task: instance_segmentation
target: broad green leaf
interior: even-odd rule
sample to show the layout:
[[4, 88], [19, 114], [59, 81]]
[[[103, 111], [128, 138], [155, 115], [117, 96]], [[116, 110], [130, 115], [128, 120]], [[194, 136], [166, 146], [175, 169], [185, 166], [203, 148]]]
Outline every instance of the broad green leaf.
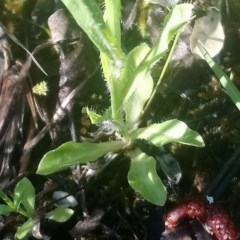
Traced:
[[120, 57], [123, 53], [117, 43], [117, 41], [104, 21], [102, 12], [95, 0], [62, 0], [62, 1], [73, 16], [78, 24], [88, 36], [98, 49], [102, 53], [106, 54], [108, 58], [115, 62], [115, 61], [119, 61]]
[[6, 215], [14, 211], [14, 209], [13, 209], [9, 206], [4, 204], [0, 204], [0, 215]]
[[174, 120], [169, 120], [162, 123], [157, 124], [153, 124], [143, 128], [140, 128], [134, 131], [131, 136], [132, 141], [136, 139], [145, 139], [149, 141], [158, 146], [161, 146], [167, 143], [172, 142], [178, 142], [183, 144], [190, 145], [198, 147], [202, 147], [205, 146], [202, 137], [196, 132], [192, 130], [183, 122], [176, 119], [172, 119]]
[[117, 41], [118, 45], [121, 46], [121, 6], [121, 0], [113, 0], [115, 1], [109, 0], [105, 0], [105, 8], [104, 19], [108, 27], [108, 28]]
[[206, 50], [204, 46], [200, 43], [199, 42], [198, 46], [202, 53], [206, 61], [216, 76], [219, 80], [222, 85], [238, 109], [240, 110], [240, 92], [238, 89], [231, 80], [225, 73], [220, 66], [216, 63], [214, 61]]
[[14, 190], [14, 195], [13, 200], [14, 198], [14, 203], [18, 208], [21, 203], [29, 216], [32, 216], [34, 212], [35, 202], [35, 189], [31, 182], [26, 178], [24, 178], [19, 181]]
[[16, 231], [15, 237], [18, 239], [23, 239], [32, 229], [35, 223], [33, 219], [31, 218], [29, 218], [24, 224], [17, 228], [17, 233]]
[[142, 43], [129, 52], [124, 70], [121, 81], [121, 89], [122, 97], [121, 101], [124, 102], [124, 98], [126, 102], [128, 98], [127, 95], [131, 95], [137, 86], [136, 82], [134, 85], [134, 81], [136, 77], [140, 72], [140, 75], [143, 71], [145, 73], [147, 69], [142, 69], [139, 73], [135, 71], [137, 68], [142, 62], [147, 55], [150, 49], [148, 45], [146, 43]]
[[[142, 71], [136, 72], [136, 69], [146, 56], [150, 49], [146, 43], [143, 43], [132, 50], [127, 56], [125, 65], [121, 73], [121, 79], [117, 82], [113, 84], [110, 91], [111, 95], [111, 104], [113, 112], [113, 116], [115, 120], [121, 122], [121, 118], [122, 108], [129, 108], [128, 112], [127, 114], [131, 113], [131, 103], [129, 99], [132, 95], [138, 86], [139, 82], [139, 79], [142, 80], [143, 75], [149, 75], [149, 69], [142, 69]], [[144, 92], [142, 99], [149, 92], [144, 89], [143, 94]], [[149, 85], [154, 84], [150, 80]], [[145, 83], [149, 78], [146, 81], [144, 78], [143, 82]], [[125, 105], [130, 103], [129, 107]], [[142, 82], [141, 86], [145, 85]], [[134, 117], [138, 119], [138, 116]], [[133, 122], [136, 119], [132, 119]], [[138, 102], [142, 102], [141, 100]]]
[[145, 71], [147, 72], [142, 72], [136, 76], [134, 83], [136, 85], [134, 90], [128, 100], [125, 104], [124, 108], [126, 115], [126, 120], [128, 127], [129, 131], [136, 129], [139, 123], [141, 115], [142, 115], [143, 108], [146, 102], [149, 98], [152, 92], [153, 88], [153, 80], [151, 76], [149, 71]]
[[121, 102], [124, 102], [124, 108], [126, 115], [126, 122], [131, 126], [130, 129], [136, 124], [142, 112], [143, 106], [150, 96], [153, 88], [153, 81], [149, 69], [144, 69], [136, 73], [136, 69], [146, 56], [150, 48], [144, 43], [135, 48], [128, 54], [127, 61], [125, 69], [123, 76], [121, 87], [122, 87], [121, 94], [122, 94], [121, 98]]
[[129, 157], [131, 158], [131, 162], [130, 169], [128, 173], [128, 181], [132, 188], [138, 192], [148, 201], [154, 204], [162, 206], [165, 204], [167, 193], [166, 189], [161, 180], [157, 174], [156, 169], [156, 162], [154, 158], [148, 156], [144, 153], [137, 149], [134, 151], [129, 152]]
[[52, 211], [47, 213], [46, 217], [52, 220], [59, 222], [64, 222], [68, 220], [73, 214], [74, 212], [73, 210], [66, 207], [60, 207], [62, 206], [58, 207]]
[[97, 160], [98, 159], [105, 154], [109, 152], [116, 151], [120, 150], [124, 145], [124, 143], [120, 141], [112, 141], [114, 142], [93, 143], [89, 143], [83, 142], [85, 143], [68, 142], [61, 145], [60, 147], [45, 154], [39, 164], [37, 172], [39, 174], [45, 175], [49, 174], [66, 169], [73, 165], [80, 163], [85, 163]]

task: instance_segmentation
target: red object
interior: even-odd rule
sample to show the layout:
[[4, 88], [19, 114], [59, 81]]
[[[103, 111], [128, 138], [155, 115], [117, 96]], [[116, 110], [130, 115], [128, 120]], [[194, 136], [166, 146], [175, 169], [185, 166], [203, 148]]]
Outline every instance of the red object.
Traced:
[[198, 219], [205, 224], [212, 234], [219, 240], [236, 240], [240, 239], [236, 229], [229, 215], [219, 206], [215, 204], [211, 204], [206, 201], [208, 200], [201, 199], [192, 200], [186, 201], [168, 213], [165, 217], [165, 226], [170, 229], [174, 229], [178, 225], [182, 219], [188, 218], [193, 219]]

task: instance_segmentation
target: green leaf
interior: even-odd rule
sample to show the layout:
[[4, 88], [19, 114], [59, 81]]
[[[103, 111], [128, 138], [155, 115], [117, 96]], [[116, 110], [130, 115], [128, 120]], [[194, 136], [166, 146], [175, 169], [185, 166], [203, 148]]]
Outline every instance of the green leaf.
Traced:
[[[150, 92], [152, 81], [150, 77], [150, 70], [164, 55], [168, 49], [170, 42], [177, 33], [182, 26], [192, 19], [192, 14], [193, 4], [179, 4], [168, 14], [165, 20], [163, 33], [161, 35], [158, 40], [151, 49], [144, 43], [140, 45], [135, 48], [128, 54], [127, 58], [126, 65], [122, 74], [121, 83], [122, 88], [117, 88], [121, 93], [121, 100], [115, 101], [117, 102], [116, 109], [120, 109], [122, 105], [128, 103], [130, 98], [135, 90], [139, 85], [139, 93], [142, 91], [141, 87], [146, 86], [147, 91], [145, 95], [139, 103], [143, 104], [148, 97], [148, 91]], [[137, 99], [140, 94], [135, 94]], [[134, 118], [137, 119], [137, 117]]]
[[153, 86], [153, 80], [150, 74], [149, 69], [143, 68], [139, 71], [136, 72], [136, 69], [141, 63], [146, 56], [150, 49], [147, 44], [143, 43], [132, 50], [128, 55], [125, 70], [121, 82], [121, 99], [118, 101], [121, 106], [123, 101], [124, 105], [124, 109], [126, 114], [126, 121], [130, 130], [134, 129], [137, 125], [137, 123], [141, 115], [143, 107], [146, 102], [149, 98], [152, 92]]
[[121, 6], [121, 0], [113, 0], [115, 1], [109, 0], [105, 0], [105, 8], [104, 19], [108, 27], [108, 28], [117, 41], [119, 46], [121, 46]]
[[224, 88], [238, 109], [240, 110], [240, 92], [238, 89], [231, 80], [225, 73], [219, 65], [215, 62], [214, 61], [206, 50], [204, 46], [200, 43], [199, 42], [198, 46], [204, 57], [206, 61], [214, 73], [217, 77]]
[[14, 209], [13, 209], [9, 206], [4, 204], [0, 204], [0, 215], [6, 215], [14, 211]]
[[[133, 83], [138, 73], [136, 71], [137, 67], [142, 63], [144, 59], [147, 55], [150, 49], [148, 45], [145, 43], [143, 43], [136, 47], [128, 53], [127, 58], [126, 64], [124, 70], [121, 81], [121, 98], [122, 96], [121, 103], [125, 99], [126, 102], [128, 99], [127, 95], [130, 96], [133, 92], [134, 90], [137, 86], [138, 85]], [[143, 68], [139, 73], [140, 75], [143, 71], [145, 73], [147, 68]]]
[[151, 95], [153, 88], [153, 80], [151, 76], [149, 71], [144, 72], [144, 71], [137, 75], [134, 81], [134, 90], [128, 99], [128, 101], [124, 103], [124, 108], [126, 115], [126, 122], [130, 131], [136, 129], [139, 123], [140, 117], [141, 117], [144, 105]]
[[14, 203], [18, 208], [21, 203], [30, 217], [31, 216], [32, 216], [34, 212], [35, 202], [35, 189], [31, 182], [26, 178], [25, 177], [19, 181], [15, 188], [14, 193]]
[[174, 7], [169, 13], [165, 19], [164, 21], [164, 25], [163, 29], [164, 29], [160, 37], [154, 45], [151, 50], [148, 56], [145, 60], [143, 64], [147, 64], [149, 66], [153, 66], [165, 53], [168, 49], [169, 44], [180, 28], [182, 27], [194, 17], [192, 17], [193, 11], [193, 6], [192, 4], [182, 3], [184, 4], [179, 4]]
[[116, 0], [114, 3], [106, 0], [106, 23], [104, 22], [103, 15], [98, 5], [95, 0], [62, 0], [78, 24], [88, 36], [92, 42], [93, 42], [100, 52], [102, 68], [104, 73], [105, 78], [107, 82], [107, 85], [111, 94], [111, 107], [113, 119], [117, 121], [122, 121], [122, 116], [121, 112], [117, 106], [116, 100], [118, 99], [119, 93], [117, 90], [118, 86], [118, 80], [120, 79], [125, 60], [125, 55], [121, 49], [120, 32], [120, 11], [121, 5], [119, 0]]
[[82, 110], [82, 113], [86, 113], [89, 117], [91, 121], [92, 124], [100, 124], [103, 120], [103, 116], [94, 111], [89, 109], [88, 107], [84, 107]]
[[98, 159], [105, 154], [109, 152], [116, 151], [120, 150], [124, 145], [124, 143], [120, 141], [112, 141], [114, 142], [92, 143], [83, 143], [69, 142], [65, 143], [58, 148], [45, 154], [40, 163], [38, 167], [37, 173], [40, 174], [45, 175], [49, 174], [66, 169], [75, 164], [81, 163], [85, 163], [97, 160]]
[[153, 157], [147, 156], [144, 152], [143, 154], [140, 150], [137, 150], [129, 152], [129, 156], [131, 159], [131, 164], [130, 169], [128, 173], [128, 181], [132, 188], [138, 192], [148, 201], [154, 204], [162, 206], [165, 204], [167, 193], [166, 189], [161, 180], [157, 174], [156, 169], [156, 163]]
[[62, 0], [62, 1], [73, 16], [78, 24], [88, 36], [98, 49], [102, 53], [107, 54], [108, 58], [114, 61], [119, 61], [119, 57], [123, 54], [119, 46], [118, 46], [116, 38], [112, 34], [109, 28], [104, 21], [102, 12], [95, 0]]
[[2, 190], [1, 188], [0, 190], [0, 196], [2, 199], [3, 200], [4, 200], [7, 205], [11, 208], [15, 210], [16, 208], [15, 204], [11, 201], [11, 200]]
[[67, 221], [73, 214], [75, 212], [71, 209], [64, 207], [58, 206], [60, 207], [58, 207], [52, 211], [47, 213], [46, 217], [52, 220], [59, 222], [63, 222]]
[[89, 117], [91, 121], [91, 123], [96, 125], [100, 124], [104, 121], [111, 119], [111, 114], [110, 109], [108, 109], [103, 113], [105, 114], [101, 115], [94, 111], [89, 109], [88, 107], [84, 107], [82, 110], [82, 113], [86, 113]]
[[201, 136], [196, 132], [192, 130], [183, 122], [176, 119], [166, 121], [162, 123], [150, 125], [144, 128], [140, 128], [134, 131], [131, 136], [132, 142], [136, 139], [145, 139], [160, 147], [161, 146], [167, 143], [172, 142], [178, 142], [183, 144], [190, 145], [198, 147], [205, 147], [204, 142]]
[[23, 239], [32, 229], [35, 223], [33, 219], [31, 218], [29, 218], [24, 224], [17, 228], [17, 233], [16, 231], [15, 237], [18, 239]]

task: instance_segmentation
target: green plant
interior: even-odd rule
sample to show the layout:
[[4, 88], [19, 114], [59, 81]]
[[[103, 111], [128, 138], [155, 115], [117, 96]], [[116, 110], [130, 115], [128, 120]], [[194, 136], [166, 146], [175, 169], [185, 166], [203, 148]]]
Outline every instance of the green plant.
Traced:
[[238, 89], [224, 71], [221, 66], [220, 66], [212, 59], [210, 55], [200, 41], [198, 45], [198, 46], [203, 55], [204, 58], [216, 76], [219, 80], [221, 84], [226, 91], [226, 92], [232, 100], [238, 109], [240, 110], [240, 92]]
[[[19, 181], [14, 190], [13, 199], [11, 200], [0, 188], [0, 196], [5, 203], [6, 204], [0, 204], [0, 215], [8, 215], [12, 213], [17, 213], [23, 216], [27, 219], [22, 225], [18, 227], [15, 236], [16, 239], [21, 239], [25, 238], [28, 233], [33, 229], [33, 227], [39, 223], [39, 218], [35, 211], [35, 201], [36, 197], [35, 193], [35, 189], [31, 182], [26, 178], [24, 178]], [[73, 210], [64, 207], [58, 206], [53, 211], [46, 213], [45, 217], [52, 219], [59, 222], [64, 222], [68, 220], [71, 216], [73, 214]]]
[[110, 108], [106, 110], [104, 114], [100, 115], [86, 108], [84, 110], [90, 117], [93, 124], [101, 125], [109, 133], [115, 133], [116, 137], [115, 141], [92, 143], [85, 142], [81, 143], [67, 142], [56, 149], [47, 153], [42, 159], [38, 167], [37, 174], [50, 174], [67, 168], [78, 163], [85, 163], [95, 161], [108, 152], [115, 152], [120, 150], [124, 150], [131, 160], [131, 164], [128, 174], [128, 181], [132, 188], [139, 192], [145, 199], [155, 204], [162, 205], [165, 203], [167, 194], [166, 189], [158, 175], [155, 168], [156, 163], [154, 158], [145, 154], [137, 147], [129, 147], [134, 145], [134, 141], [138, 139], [143, 139], [148, 141], [158, 147], [170, 142], [177, 142], [189, 145], [201, 147], [204, 146], [204, 142], [198, 133], [188, 128], [185, 123], [175, 119], [160, 123], [156, 123], [139, 129], [139, 123], [144, 111], [144, 107], [148, 106], [156, 90], [159, 86], [169, 61], [167, 61], [164, 70], [155, 86], [150, 73], [151, 68], [164, 56], [169, 47], [169, 43], [187, 22], [192, 19], [192, 10], [193, 6], [190, 4], [181, 4], [176, 6], [167, 16], [164, 23], [164, 29], [159, 39], [151, 48], [145, 43], [138, 45], [128, 53], [124, 53], [121, 47], [121, 30], [120, 26], [121, 14], [121, 0], [105, 0], [105, 8], [104, 17], [97, 3], [93, 0], [62, 0], [79, 25], [98, 49], [100, 53], [101, 63], [104, 75], [110, 95], [111, 103]]

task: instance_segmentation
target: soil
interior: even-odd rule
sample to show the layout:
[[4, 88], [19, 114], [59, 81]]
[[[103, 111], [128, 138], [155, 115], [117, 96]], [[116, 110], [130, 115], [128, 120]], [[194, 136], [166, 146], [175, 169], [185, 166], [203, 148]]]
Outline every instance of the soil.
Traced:
[[[47, 77], [33, 62], [25, 74], [28, 80], [21, 81], [21, 87], [14, 91], [15, 103], [7, 117], [5, 129], [16, 122], [14, 133], [0, 130], [0, 156], [2, 160], [0, 183], [5, 192], [11, 196], [14, 187], [21, 177], [26, 176], [34, 185], [37, 195], [37, 211], [40, 216], [44, 216], [46, 203], [53, 201], [52, 197], [53, 191], [64, 191], [75, 197], [79, 204], [74, 208], [74, 214], [66, 223], [58, 223], [40, 217], [40, 230], [43, 239], [87, 239], [145, 239], [149, 240], [162, 239], [216, 239], [200, 223], [197, 218], [185, 220], [173, 231], [165, 230], [164, 217], [173, 207], [180, 206], [185, 200], [202, 198], [207, 195], [214, 197], [214, 201], [225, 211], [236, 226], [236, 230], [240, 231], [240, 211], [238, 201], [240, 197], [240, 170], [239, 166], [240, 144], [240, 113], [204, 61], [196, 59], [190, 54], [184, 55], [180, 61], [172, 63], [165, 77], [162, 87], [155, 98], [143, 121], [143, 125], [175, 118], [186, 122], [189, 127], [200, 133], [207, 146], [203, 148], [197, 148], [175, 144], [170, 144], [165, 147], [178, 161], [181, 167], [182, 177], [179, 183], [174, 185], [164, 176], [160, 169], [157, 170], [168, 190], [168, 197], [166, 205], [162, 207], [151, 204], [145, 200], [128, 185], [127, 177], [130, 161], [123, 153], [105, 156], [92, 165], [81, 166], [47, 176], [40, 176], [35, 173], [40, 160], [45, 153], [70, 140], [79, 141], [90, 140], [97, 127], [90, 124], [90, 119], [81, 111], [84, 106], [91, 106], [100, 112], [110, 106], [109, 97], [99, 64], [98, 52], [85, 35], [78, 27], [60, 1], [27, 0], [14, 4], [6, 0], [0, 2], [0, 22], [32, 52], [36, 47], [43, 46], [34, 56], [47, 73]], [[233, 75], [233, 82], [240, 87], [240, 14], [240, 4], [236, 1], [225, 0], [222, 5], [222, 21], [225, 33], [224, 47], [219, 55], [219, 61], [227, 73]], [[127, 51], [141, 42], [145, 41], [152, 45], [156, 26], [146, 21], [146, 36], [141, 36], [139, 29], [140, 20], [143, 9], [138, 5], [136, 16], [128, 26], [125, 23], [134, 7], [135, 1], [123, 1], [123, 48]], [[0, 218], [0, 239], [13, 239], [16, 229], [24, 220], [13, 214]], [[61, 27], [52, 29], [52, 41], [55, 35], [61, 40], [54, 44], [43, 45], [50, 41], [48, 18], [59, 9], [64, 9], [61, 24], [69, 24], [68, 31], [61, 33]], [[83, 85], [54, 124], [50, 125], [41, 137], [39, 132], [51, 122], [54, 114], [64, 100], [82, 81]], [[12, 57], [10, 66], [15, 66], [17, 59], [26, 64], [28, 54], [8, 36], [6, 37]], [[48, 84], [48, 92], [44, 95], [34, 95], [35, 103], [25, 97], [30, 95], [32, 87], [43, 80]], [[160, 27], [168, 9], [154, 4], [146, 14], [151, 14], [157, 9], [161, 14], [152, 16]], [[194, 3], [203, 13], [209, 5], [209, 1], [195, 0]], [[151, 73], [157, 78], [164, 62], [160, 62]], [[2, 39], [0, 39], [0, 58], [1, 69], [5, 60], [2, 55]], [[13, 149], [8, 157], [5, 149]], [[33, 136], [37, 136], [37, 143], [32, 143]], [[29, 236], [25, 239], [36, 239], [36, 236]], [[0, 95], [1, 101], [9, 101]], [[39, 107], [31, 109], [31, 104]], [[90, 168], [92, 173], [85, 174]], [[0, 75], [4, 75], [0, 69]]]

